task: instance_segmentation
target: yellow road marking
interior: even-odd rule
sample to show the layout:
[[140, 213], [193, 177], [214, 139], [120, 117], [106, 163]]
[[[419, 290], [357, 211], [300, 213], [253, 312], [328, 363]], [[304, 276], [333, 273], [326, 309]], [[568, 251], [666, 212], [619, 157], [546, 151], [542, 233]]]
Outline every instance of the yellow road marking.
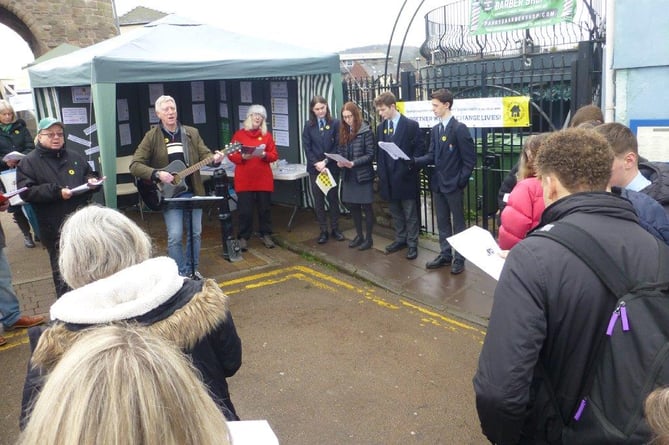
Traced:
[[361, 295], [365, 300], [370, 301], [381, 307], [394, 310], [399, 310], [403, 308], [416, 311], [421, 315], [421, 322], [451, 331], [465, 330], [469, 332], [477, 339], [482, 341], [481, 336], [485, 336], [485, 330], [475, 326], [443, 315], [408, 301], [400, 300], [400, 305], [391, 303], [376, 295], [374, 288], [368, 287], [361, 288], [352, 284], [306, 266], [293, 266], [247, 276], [219, 283], [220, 287], [229, 295], [236, 294], [244, 291], [286, 282], [295, 279], [307, 282], [315, 287], [336, 293], [338, 289], [343, 288]]
[[0, 346], [0, 352], [6, 351], [22, 345], [28, 344], [29, 340], [26, 330], [18, 330], [16, 331], [11, 331], [5, 332], [1, 335], [8, 341], [6, 345]]

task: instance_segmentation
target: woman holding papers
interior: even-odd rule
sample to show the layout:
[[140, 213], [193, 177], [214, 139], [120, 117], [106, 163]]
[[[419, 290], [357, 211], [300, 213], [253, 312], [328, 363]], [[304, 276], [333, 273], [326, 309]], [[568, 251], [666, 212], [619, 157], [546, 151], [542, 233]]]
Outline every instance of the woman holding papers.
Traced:
[[20, 194], [21, 198], [32, 205], [38, 220], [41, 242], [48, 250], [57, 297], [61, 296], [70, 289], [63, 280], [58, 268], [60, 228], [65, 218], [78, 208], [88, 203], [98, 186], [92, 186], [86, 193], [74, 194], [72, 189], [83, 184], [97, 180], [86, 158], [79, 152], [65, 148], [64, 124], [58, 119], [48, 117], [39, 121], [36, 149], [29, 153], [17, 166], [17, 188], [28, 187], [26, 191]]
[[[17, 119], [14, 109], [8, 101], [4, 100], [0, 100], [0, 158], [2, 158], [0, 165], [0, 170], [5, 171], [11, 169], [15, 169], [22, 157], [32, 151], [35, 147], [32, 136], [26, 126], [25, 120]], [[31, 231], [31, 225], [32, 223], [36, 239], [38, 236], [38, 230], [32, 209], [29, 204], [25, 204], [25, 215], [22, 205], [11, 205], [7, 211], [13, 215], [13, 219], [20, 229], [24, 237], [24, 245], [28, 248], [34, 248], [35, 246]], [[12, 174], [14, 183], [16, 179], [15, 172]], [[30, 223], [26, 215], [31, 216]]]
[[[341, 124], [339, 134], [339, 154], [346, 159], [338, 161], [337, 165], [342, 168], [342, 200], [351, 212], [356, 230], [356, 236], [349, 244], [350, 248], [358, 247], [359, 250], [367, 250], [373, 246], [372, 233], [374, 222], [374, 215], [372, 206], [373, 198], [373, 180], [375, 175], [372, 163], [374, 159], [375, 147], [374, 136], [368, 124], [362, 120], [362, 114], [360, 108], [352, 102], [346, 102], [343, 107], [341, 113]], [[363, 235], [362, 222], [364, 213], [366, 236]]]
[[[307, 170], [309, 174], [312, 193], [314, 200], [314, 209], [320, 229], [318, 243], [323, 244], [327, 242], [330, 234], [328, 227], [325, 205], [325, 199], [327, 198], [329, 208], [328, 211], [332, 237], [338, 241], [343, 241], [344, 237], [338, 226], [338, 221], [340, 212], [338, 195], [339, 169], [334, 161], [327, 157], [324, 153], [336, 153], [338, 142], [339, 120], [332, 118], [326, 99], [318, 95], [313, 97], [310, 103], [310, 117], [302, 132], [302, 143], [307, 159]], [[327, 175], [328, 171], [336, 185], [327, 191], [327, 196], [318, 185], [317, 180], [321, 174]]]
[[251, 105], [248, 109], [246, 118], [243, 124], [243, 128], [234, 133], [231, 143], [238, 142], [242, 144], [242, 151], [230, 154], [228, 159], [235, 164], [234, 188], [238, 198], [239, 222], [238, 237], [242, 251], [247, 251], [247, 241], [251, 237], [253, 230], [254, 209], [258, 211], [259, 233], [265, 247], [272, 249], [275, 245], [271, 237], [272, 232], [271, 215], [271, 195], [274, 190], [274, 183], [273, 174], [270, 163], [279, 159], [272, 133], [268, 132], [266, 123], [267, 113], [265, 107], [261, 105]]

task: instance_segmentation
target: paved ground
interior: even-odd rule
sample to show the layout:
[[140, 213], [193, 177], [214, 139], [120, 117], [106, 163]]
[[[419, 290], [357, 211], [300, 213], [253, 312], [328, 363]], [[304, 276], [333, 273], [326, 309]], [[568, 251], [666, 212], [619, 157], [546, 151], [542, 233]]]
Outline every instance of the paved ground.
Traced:
[[[373, 251], [361, 252], [347, 248], [345, 242], [316, 245], [312, 212], [299, 211], [292, 232], [285, 229], [289, 214], [282, 206], [273, 210], [278, 242], [286, 248], [265, 249], [257, 238], [252, 240], [242, 262], [231, 263], [223, 259], [219, 226], [215, 213], [206, 220], [200, 272], [216, 279], [230, 296], [233, 314], [244, 344], [244, 365], [230, 381], [232, 397], [244, 419], [267, 419], [284, 444], [342, 443], [361, 444], [473, 444], [484, 443], [475, 413], [471, 383], [484, 333], [485, 309], [490, 303], [491, 282], [472, 266], [455, 278], [446, 269], [427, 272], [423, 264], [435, 255], [422, 240], [419, 261], [409, 262], [401, 254], [385, 255], [380, 250], [390, 239], [380, 230]], [[54, 298], [46, 250], [24, 248], [14, 224], [3, 213], [0, 218], [10, 239], [7, 253], [12, 265], [17, 292], [27, 313], [45, 313]], [[17, 433], [15, 424], [28, 351], [24, 333], [10, 337], [10, 346], [0, 348], [0, 363], [5, 379], [0, 392], [3, 408], [0, 418], [0, 444], [10, 443]], [[164, 228], [160, 215], [148, 215], [143, 223], [161, 252], [164, 245]], [[411, 284], [422, 280], [421, 292], [411, 293]], [[351, 222], [344, 220], [342, 226], [349, 234]]]

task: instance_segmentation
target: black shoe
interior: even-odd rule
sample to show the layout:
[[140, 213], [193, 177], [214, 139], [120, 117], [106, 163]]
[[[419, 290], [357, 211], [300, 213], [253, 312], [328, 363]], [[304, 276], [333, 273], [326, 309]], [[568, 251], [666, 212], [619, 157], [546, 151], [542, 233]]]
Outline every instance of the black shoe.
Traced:
[[349, 248], [354, 248], [359, 246], [363, 243], [364, 239], [360, 236], [356, 236], [354, 239], [349, 242]]
[[406, 258], [410, 260], [416, 259], [418, 254], [417, 251], [417, 247], [409, 247], [406, 256]]
[[35, 246], [35, 244], [33, 240], [31, 235], [27, 235], [25, 236], [24, 237], [24, 246], [27, 248], [34, 248]]
[[451, 274], [455, 275], [459, 274], [463, 272], [465, 268], [464, 265], [464, 261], [455, 261], [452, 266], [451, 269]]
[[332, 233], [332, 237], [337, 241], [344, 241], [345, 239], [344, 234], [343, 236], [342, 232], [337, 229], [333, 229], [331, 235]]
[[445, 266], [450, 265], [452, 262], [452, 258], [448, 257], [446, 257], [440, 254], [433, 260], [427, 263], [426, 264], [426, 268], [429, 269], [436, 269]]
[[321, 231], [319, 237], [317, 241], [318, 244], [324, 244], [328, 241], [329, 235], [328, 237], [328, 232], [324, 231]]
[[407, 247], [407, 246], [406, 242], [403, 242], [395, 241], [385, 247], [386, 254], [387, 253], [393, 253], [403, 249]]
[[367, 237], [357, 249], [361, 251], [370, 249], [373, 245], [373, 242], [371, 237]]
[[204, 278], [202, 274], [200, 272], [196, 270], [190, 277], [193, 280], [204, 280]]

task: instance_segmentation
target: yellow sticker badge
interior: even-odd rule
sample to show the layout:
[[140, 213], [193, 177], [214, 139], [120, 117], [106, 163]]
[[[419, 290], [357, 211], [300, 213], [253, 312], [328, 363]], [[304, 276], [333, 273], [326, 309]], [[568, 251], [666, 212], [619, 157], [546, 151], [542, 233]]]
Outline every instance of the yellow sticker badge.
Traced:
[[168, 138], [164, 138], [164, 143], [167, 144], [170, 142]]
[[528, 97], [519, 96], [515, 97], [506, 97], [502, 98], [503, 112], [503, 121], [504, 127], [526, 127], [530, 125], [529, 101]]
[[442, 135], [441, 137], [441, 141], [444, 142], [448, 141], [447, 140], [447, 136], [446, 135]]
[[68, 172], [69, 175], [74, 175], [75, 173], [76, 172], [72, 169], [71, 168]]

